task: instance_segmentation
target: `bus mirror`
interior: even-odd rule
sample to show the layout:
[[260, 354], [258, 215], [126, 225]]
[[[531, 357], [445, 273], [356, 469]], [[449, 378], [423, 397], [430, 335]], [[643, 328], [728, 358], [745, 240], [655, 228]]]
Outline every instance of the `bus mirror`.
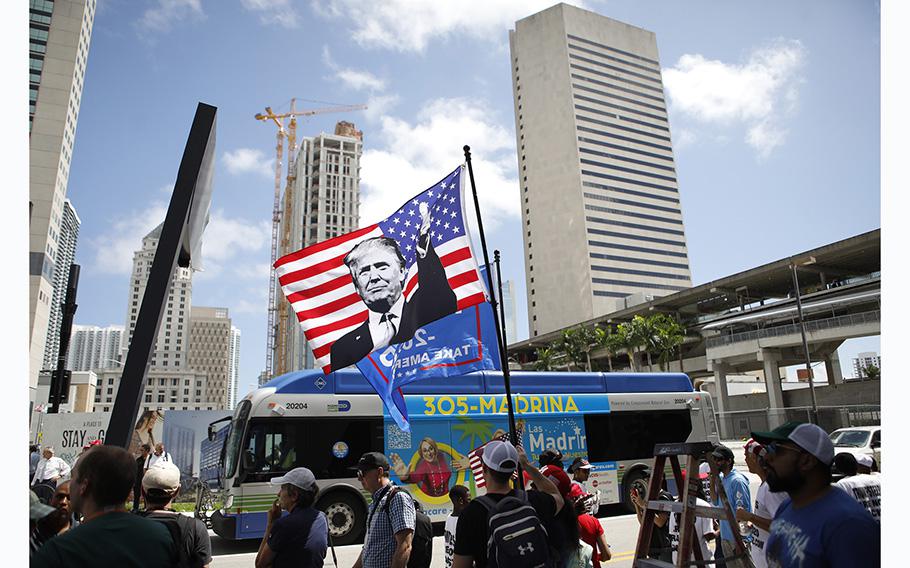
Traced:
[[226, 498], [223, 505], [223, 509], [229, 509], [231, 508], [233, 504], [234, 496], [233, 494], [229, 494]]
[[215, 432], [214, 425], [209, 425], [208, 428], [207, 433], [207, 437], [209, 441], [213, 442], [215, 439]]

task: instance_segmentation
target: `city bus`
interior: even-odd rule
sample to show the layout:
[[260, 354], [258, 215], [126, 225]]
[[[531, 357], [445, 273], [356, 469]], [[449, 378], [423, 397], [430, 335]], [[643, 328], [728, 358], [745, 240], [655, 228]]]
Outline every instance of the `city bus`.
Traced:
[[[502, 372], [480, 371], [457, 377], [430, 379], [409, 384], [403, 390], [410, 418], [410, 431], [401, 430], [389, 416], [367, 380], [354, 368], [323, 375], [320, 370], [302, 370], [279, 376], [244, 397], [224, 424], [211, 424], [209, 439], [223, 438], [214, 499], [221, 507], [213, 512], [197, 511], [220, 537], [231, 539], [262, 538], [266, 525], [266, 514], [278, 491], [268, 480], [301, 465], [314, 471], [319, 489], [315, 505], [327, 514], [334, 545], [362, 542], [370, 496], [360, 485], [354, 467], [362, 453], [381, 450], [391, 461], [391, 479], [410, 493], [434, 522], [442, 522], [451, 510], [447, 491], [456, 484], [466, 485], [474, 495], [483, 494], [482, 472], [471, 456], [476, 449], [509, 430]], [[694, 390], [688, 375], [675, 373], [515, 372], [511, 374], [512, 399], [521, 441], [532, 463], [549, 446], [560, 450], [567, 467], [575, 457], [585, 457], [593, 465], [586, 489], [604, 505], [620, 503], [631, 509], [629, 491], [647, 477], [655, 443], [719, 441], [710, 395]]]

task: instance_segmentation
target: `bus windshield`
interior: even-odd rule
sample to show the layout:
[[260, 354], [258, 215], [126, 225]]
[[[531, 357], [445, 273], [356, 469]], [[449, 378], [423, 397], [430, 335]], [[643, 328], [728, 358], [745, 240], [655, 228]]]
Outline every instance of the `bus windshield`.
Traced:
[[244, 400], [239, 403], [235, 419], [231, 422], [229, 431], [225, 446], [225, 478], [231, 477], [236, 474], [238, 458], [246, 422], [250, 412], [251, 404], [249, 400]]

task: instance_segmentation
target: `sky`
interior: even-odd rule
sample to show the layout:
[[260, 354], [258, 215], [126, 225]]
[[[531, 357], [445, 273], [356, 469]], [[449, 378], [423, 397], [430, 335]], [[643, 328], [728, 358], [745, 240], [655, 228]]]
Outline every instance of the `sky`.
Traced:
[[[283, 0], [98, 0], [67, 194], [82, 221], [76, 258], [82, 267], [75, 324], [125, 324], [131, 259], [144, 234], [162, 221], [196, 104], [201, 101], [218, 107], [216, 159], [211, 222], [203, 238], [203, 271], [194, 274], [193, 305], [225, 306], [242, 334], [239, 396], [253, 389], [265, 360], [275, 126], [253, 119], [266, 105], [281, 113], [296, 96], [299, 109], [365, 103], [369, 110], [315, 115], [298, 124], [298, 137], [333, 131], [336, 120], [352, 121], [365, 133], [361, 175], [361, 224], [375, 222], [463, 162], [462, 145], [470, 144], [489, 247], [503, 251], [503, 277], [515, 282], [519, 338], [528, 337], [508, 35], [515, 21], [553, 5], [537, 1], [434, 2], [333, 0], [326, 2]], [[861, 1], [748, 2], [586, 1], [577, 5], [655, 33], [662, 67], [694, 286], [880, 227], [880, 3]], [[848, 341], [839, 352], [846, 376], [856, 351], [879, 351], [879, 337]]]

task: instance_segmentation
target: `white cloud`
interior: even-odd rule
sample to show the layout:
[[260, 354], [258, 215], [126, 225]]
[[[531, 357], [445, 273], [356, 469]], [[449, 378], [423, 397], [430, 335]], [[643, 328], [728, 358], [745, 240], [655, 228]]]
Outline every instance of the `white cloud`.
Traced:
[[[256, 264], [240, 257], [249, 255], [257, 261], [267, 257], [270, 242], [271, 226], [267, 220], [253, 222], [242, 219], [227, 217], [219, 210], [212, 213], [210, 221], [203, 234], [202, 251], [203, 271], [197, 274], [203, 279], [212, 278], [223, 273], [223, 267], [233, 262], [238, 266]], [[95, 250], [95, 267], [99, 272], [114, 274], [130, 274], [134, 252], [140, 249], [143, 237], [165, 220], [167, 205], [162, 202], [155, 202], [145, 210], [131, 212], [116, 219], [105, 233], [89, 242]]]
[[340, 81], [347, 87], [356, 91], [383, 92], [386, 87], [386, 81], [367, 71], [360, 70], [349, 68], [344, 68], [335, 62], [327, 45], [323, 45], [322, 62], [335, 73], [331, 79]]
[[201, 0], [157, 0], [157, 4], [153, 7], [146, 10], [137, 22], [138, 27], [142, 30], [148, 32], [168, 32], [175, 22], [191, 18], [205, 18], [202, 7]]
[[256, 173], [269, 178], [274, 177], [274, 159], [266, 158], [265, 154], [259, 149], [241, 148], [233, 151], [228, 151], [223, 154], [222, 161], [230, 174]]
[[131, 273], [133, 255], [136, 250], [140, 249], [142, 238], [159, 224], [164, 221], [167, 209], [166, 203], [160, 202], [154, 202], [149, 208], [139, 211], [134, 211], [114, 219], [105, 233], [91, 240], [90, 244], [95, 250], [95, 257], [94, 264], [97, 271], [109, 274], [127, 274]]
[[[445, 40], [457, 34], [464, 35], [477, 39], [504, 43], [507, 37], [507, 30], [514, 26], [515, 21], [552, 6], [552, 0], [475, 0], [424, 2], [415, 2], [411, 0], [386, 0], [379, 2], [368, 0], [329, 0], [325, 2], [313, 1], [313, 10], [322, 17], [349, 23], [351, 37], [362, 46], [388, 49], [404, 52], [423, 52], [431, 40]], [[583, 6], [581, 2], [572, 2], [577, 6]]]
[[[381, 149], [366, 150], [361, 160], [361, 225], [379, 221], [411, 196], [427, 188], [464, 161], [463, 147], [466, 143], [472, 147], [472, 160], [486, 229], [493, 230], [507, 217], [517, 217], [520, 213], [515, 161], [514, 134], [490, 118], [495, 115], [489, 109], [464, 99], [437, 99], [424, 106], [413, 123], [387, 115], [381, 118], [381, 128], [377, 136], [383, 144]], [[473, 208], [466, 205], [473, 217]]]
[[215, 262], [222, 263], [244, 253], [267, 251], [270, 243], [271, 223], [265, 220], [252, 222], [243, 219], [226, 217], [221, 210], [214, 212], [203, 234], [202, 245], [202, 252], [203, 262]]
[[293, 29], [299, 27], [299, 17], [295, 9], [291, 4], [289, 0], [241, 0], [241, 5], [247, 10], [252, 12], [259, 13], [259, 19], [261, 24], [268, 25], [278, 25], [288, 29]]
[[763, 47], [753, 50], [746, 62], [741, 64], [710, 60], [699, 54], [684, 54], [673, 68], [663, 69], [663, 78], [672, 113], [699, 123], [724, 127], [741, 126], [746, 128], [745, 141], [758, 151], [760, 157], [765, 157], [784, 142], [787, 133], [783, 125], [785, 116], [795, 112], [798, 100], [798, 89], [803, 80], [800, 74], [805, 64], [806, 50], [798, 40], [777, 39]]
[[366, 105], [367, 109], [363, 111], [365, 117], [368, 121], [373, 122], [388, 114], [397, 104], [399, 100], [399, 95], [388, 94], [390, 95], [374, 95], [368, 98]]
[[[262, 315], [267, 314], [268, 308], [268, 285], [259, 286], [249, 287], [243, 291], [241, 298], [235, 301], [229, 301], [228, 304], [229, 309], [232, 314], [238, 314], [245, 313], [257, 315]], [[264, 323], [262, 327], [266, 327]]]
[[692, 130], [685, 128], [681, 128], [673, 131], [673, 148], [678, 152], [687, 147], [694, 145], [697, 140], [697, 134]]

